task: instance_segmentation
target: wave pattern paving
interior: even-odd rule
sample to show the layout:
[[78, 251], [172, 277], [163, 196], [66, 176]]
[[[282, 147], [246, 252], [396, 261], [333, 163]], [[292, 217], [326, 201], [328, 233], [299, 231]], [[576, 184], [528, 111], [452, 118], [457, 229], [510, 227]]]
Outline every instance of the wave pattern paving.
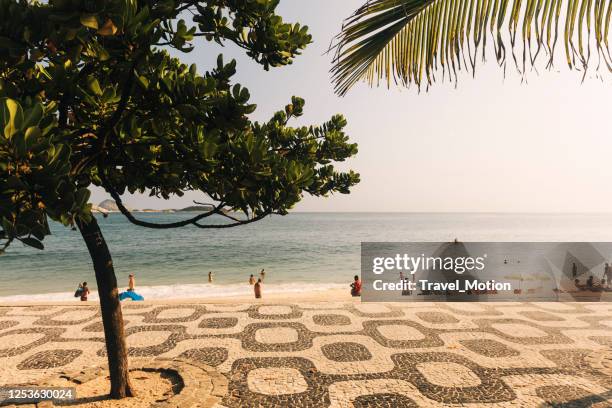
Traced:
[[[226, 407], [267, 406], [361, 407], [368, 406], [438, 407], [454, 404], [505, 407], [550, 405], [555, 406], [610, 406], [612, 400], [612, 305], [608, 303], [588, 304], [566, 303], [448, 303], [372, 304], [327, 302], [290, 304], [183, 304], [163, 305], [125, 304], [124, 309], [129, 356], [151, 358], [188, 358], [215, 367], [229, 379], [229, 394], [221, 403]], [[97, 308], [89, 306], [0, 307], [0, 357], [3, 363], [0, 384], [13, 385], [36, 382], [50, 375], [106, 362], [102, 326]]]

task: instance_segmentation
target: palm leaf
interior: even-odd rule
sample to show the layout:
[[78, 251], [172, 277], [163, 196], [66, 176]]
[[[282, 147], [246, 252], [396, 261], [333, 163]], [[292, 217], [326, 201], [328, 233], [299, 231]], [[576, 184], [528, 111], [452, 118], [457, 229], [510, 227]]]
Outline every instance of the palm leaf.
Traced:
[[552, 68], [556, 49], [561, 35], [568, 67], [583, 70], [585, 76], [593, 55], [591, 45], [595, 45], [597, 57], [597, 71], [603, 64], [612, 72], [612, 59], [608, 45], [609, 26], [612, 13], [612, 0], [370, 0], [345, 21], [342, 31], [336, 38], [334, 63], [332, 74], [336, 92], [343, 96], [356, 82], [365, 81], [372, 85], [385, 81], [388, 87], [393, 82], [404, 86], [430, 84], [437, 80], [434, 74], [441, 72], [442, 76], [457, 81], [457, 71], [464, 70], [475, 73], [477, 60], [484, 59], [488, 40], [492, 44], [497, 62], [505, 69], [509, 51], [516, 68], [523, 75], [529, 66], [535, 68], [538, 57], [545, 55], [547, 68]]

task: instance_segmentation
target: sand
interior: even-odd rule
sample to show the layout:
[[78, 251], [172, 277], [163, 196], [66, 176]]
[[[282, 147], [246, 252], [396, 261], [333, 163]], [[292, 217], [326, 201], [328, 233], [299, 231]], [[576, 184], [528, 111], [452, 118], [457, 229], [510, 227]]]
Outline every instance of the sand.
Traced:
[[152, 403], [165, 401], [174, 395], [179, 391], [178, 387], [179, 379], [157, 371], [149, 372], [138, 370], [131, 371], [131, 381], [134, 389], [137, 390], [137, 396], [120, 400], [108, 399], [109, 380], [106, 375], [101, 376], [81, 384], [77, 384], [64, 378], [55, 380], [48, 386], [61, 387], [75, 387], [75, 392], [78, 399], [65, 402], [55, 402], [56, 406], [68, 405], [74, 407], [103, 408], [117, 408], [121, 407], [134, 408], [142, 408], [149, 407]]

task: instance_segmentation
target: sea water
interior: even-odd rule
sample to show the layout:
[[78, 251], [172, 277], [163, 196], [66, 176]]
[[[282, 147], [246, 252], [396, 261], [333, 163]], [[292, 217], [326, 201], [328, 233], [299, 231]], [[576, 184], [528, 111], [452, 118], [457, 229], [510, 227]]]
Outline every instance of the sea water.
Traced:
[[[569, 214], [417, 213], [295, 213], [285, 216], [273, 216], [252, 224], [226, 229], [200, 229], [193, 227], [163, 230], [148, 229], [131, 224], [119, 213], [98, 220], [111, 251], [120, 288], [127, 286], [128, 274], [135, 273], [138, 292], [148, 299], [163, 298], [202, 298], [253, 294], [248, 282], [250, 274], [257, 276], [262, 268], [266, 269], [265, 288], [267, 293], [288, 293], [331, 288], [347, 288], [354, 275], [360, 272], [360, 242], [385, 241], [451, 241], [456, 238], [462, 241], [579, 241], [602, 242], [612, 241], [612, 214]], [[13, 242], [5, 255], [0, 256], [0, 301], [46, 301], [74, 299], [73, 294], [79, 282], [87, 281], [92, 291], [91, 299], [95, 299], [95, 279], [90, 258], [79, 233], [52, 222], [52, 235], [44, 239], [45, 250], [41, 251]], [[192, 215], [185, 213], [140, 213], [138, 217], [153, 222], [174, 222]], [[208, 283], [208, 271], [214, 274], [213, 283]], [[219, 218], [213, 222], [225, 222]]]

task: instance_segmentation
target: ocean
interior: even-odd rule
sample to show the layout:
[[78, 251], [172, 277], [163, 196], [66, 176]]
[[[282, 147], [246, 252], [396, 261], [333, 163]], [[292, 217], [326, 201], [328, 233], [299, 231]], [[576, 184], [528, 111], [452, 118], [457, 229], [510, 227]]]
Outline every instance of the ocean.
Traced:
[[[405, 241], [424, 241], [443, 242], [458, 239], [462, 241], [504, 242], [535, 241], [574, 241], [605, 242], [612, 241], [612, 214], [519, 214], [467, 213], [294, 213], [286, 216], [272, 216], [256, 223], [229, 229], [205, 230], [190, 227], [168, 230], [152, 230], [130, 224], [121, 214], [112, 214], [107, 218], [99, 217], [99, 222], [111, 251], [120, 288], [127, 286], [128, 273], [135, 273], [138, 292], [148, 299], [163, 298], [201, 298], [252, 294], [248, 283], [250, 273], [257, 277], [262, 268], [266, 269], [265, 289], [267, 293], [280, 292], [287, 293], [330, 288], [347, 288], [352, 278], [360, 269], [360, 242]], [[94, 274], [87, 250], [78, 232], [53, 223], [52, 235], [44, 239], [45, 250], [40, 251], [15, 242], [0, 259], [0, 302], [70, 300], [79, 281], [87, 281], [92, 289], [91, 299], [96, 299]], [[188, 217], [186, 213], [142, 213], [137, 216], [152, 222], [169, 222]], [[213, 284], [208, 283], [208, 271], [214, 272]]]

